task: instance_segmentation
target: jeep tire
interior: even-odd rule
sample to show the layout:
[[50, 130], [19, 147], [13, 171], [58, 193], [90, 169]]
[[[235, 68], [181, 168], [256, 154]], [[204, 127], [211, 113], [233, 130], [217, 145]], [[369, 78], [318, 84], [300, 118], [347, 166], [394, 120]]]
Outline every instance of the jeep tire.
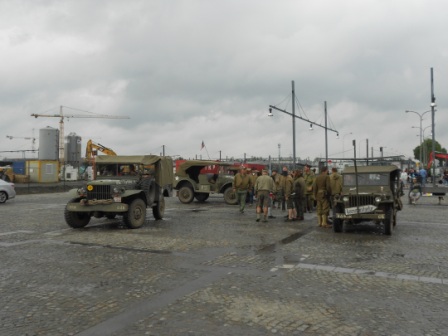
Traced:
[[383, 222], [384, 228], [384, 234], [387, 235], [392, 235], [393, 229], [393, 211], [392, 207], [389, 206], [386, 210], [385, 213], [385, 218]]
[[231, 186], [228, 186], [224, 191], [224, 199], [227, 205], [236, 205], [238, 202], [236, 195]]
[[136, 229], [141, 227], [144, 223], [146, 219], [146, 205], [144, 201], [139, 198], [135, 198], [137, 199], [132, 200], [130, 204], [127, 212], [123, 214], [123, 220], [126, 226], [131, 229]]
[[333, 232], [337, 233], [341, 233], [343, 230], [343, 226], [344, 220], [339, 218], [337, 218], [335, 214], [339, 212], [341, 210], [336, 207], [333, 210]]
[[191, 203], [192, 202], [194, 198], [194, 194], [193, 189], [189, 186], [183, 186], [179, 189], [178, 193], [178, 197], [181, 202], [185, 204]]
[[195, 193], [195, 197], [198, 202], [205, 202], [209, 197], [209, 193]]
[[[64, 217], [67, 224], [72, 228], [82, 228], [86, 226], [90, 221], [91, 216], [89, 212], [77, 212], [69, 211], [65, 207], [64, 213]], [[78, 198], [73, 198], [75, 199], [71, 199], [68, 203], [79, 203], [80, 199]]]
[[159, 197], [159, 199], [156, 203], [156, 205], [152, 207], [153, 215], [156, 220], [160, 220], [163, 218], [165, 210], [165, 199], [162, 193]]

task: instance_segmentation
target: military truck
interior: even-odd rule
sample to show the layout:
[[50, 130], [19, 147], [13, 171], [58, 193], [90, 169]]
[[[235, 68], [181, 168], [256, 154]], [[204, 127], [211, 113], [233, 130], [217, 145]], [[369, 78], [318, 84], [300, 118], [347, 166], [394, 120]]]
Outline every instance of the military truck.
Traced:
[[155, 219], [162, 219], [165, 211], [165, 197], [172, 196], [173, 168], [172, 158], [152, 155], [144, 155], [142, 156], [96, 156], [93, 167], [93, 179], [84, 186], [78, 189], [73, 189], [69, 192], [73, 197], [66, 206], [64, 214], [67, 224], [73, 228], [81, 228], [86, 226], [92, 217], [98, 218], [105, 217], [111, 219], [121, 215], [127, 227], [133, 229], [140, 228], [145, 222], [147, 208], [151, 208]]
[[237, 204], [237, 199], [233, 191], [232, 186], [234, 176], [225, 170], [233, 164], [209, 160], [186, 160], [177, 167], [175, 175], [174, 188], [177, 192], [178, 199], [185, 204], [191, 203], [195, 199], [200, 202], [205, 202], [211, 194], [219, 193], [224, 195], [224, 199], [227, 204], [232, 205]]
[[342, 173], [343, 179], [343, 186], [341, 194], [336, 196], [333, 200], [333, 228], [334, 232], [343, 232], [343, 224], [350, 225], [355, 225], [367, 221], [373, 221], [378, 224], [383, 223], [383, 230], [385, 235], [391, 235], [396, 224], [397, 214], [403, 207], [401, 196], [403, 195], [402, 184], [400, 180], [400, 170], [394, 165], [386, 166], [372, 166], [346, 167]]

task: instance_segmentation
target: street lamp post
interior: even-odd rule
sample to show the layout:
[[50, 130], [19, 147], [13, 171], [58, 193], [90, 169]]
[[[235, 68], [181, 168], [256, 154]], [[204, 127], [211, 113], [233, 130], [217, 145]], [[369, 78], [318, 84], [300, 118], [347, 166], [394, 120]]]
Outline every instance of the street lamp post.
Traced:
[[420, 144], [419, 159], [422, 164], [422, 162], [422, 126], [423, 116], [427, 113], [431, 112], [431, 110], [426, 111], [422, 113], [421, 113], [414, 111], [410, 110], [406, 110], [405, 113], [414, 113], [418, 115], [420, 120], [420, 127], [419, 125], [420, 133]]
[[344, 134], [342, 138], [342, 146], [343, 158], [345, 158], [345, 147], [344, 149], [345, 142], [344, 144], [345, 140], [345, 136], [353, 134], [354, 133], [351, 132]]

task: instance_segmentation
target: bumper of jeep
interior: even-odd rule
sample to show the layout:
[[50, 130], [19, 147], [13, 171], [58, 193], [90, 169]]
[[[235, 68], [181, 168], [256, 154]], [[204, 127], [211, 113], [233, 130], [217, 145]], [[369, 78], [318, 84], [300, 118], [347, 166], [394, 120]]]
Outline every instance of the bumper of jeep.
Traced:
[[128, 204], [122, 203], [99, 204], [90, 205], [86, 204], [76, 203], [69, 203], [65, 206], [68, 211], [77, 212], [92, 212], [96, 211], [103, 212], [112, 212], [116, 213], [121, 212], [127, 212], [128, 210]]
[[347, 215], [343, 213], [336, 213], [335, 216], [336, 218], [341, 219], [367, 219], [374, 220], [376, 219], [381, 220], [385, 219], [385, 215], [384, 213], [372, 214], [355, 214]]

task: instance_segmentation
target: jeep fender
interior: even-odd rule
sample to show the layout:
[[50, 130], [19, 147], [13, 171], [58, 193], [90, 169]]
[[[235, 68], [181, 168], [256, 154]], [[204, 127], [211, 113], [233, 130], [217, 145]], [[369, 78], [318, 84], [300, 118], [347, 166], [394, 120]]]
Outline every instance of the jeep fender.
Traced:
[[232, 183], [228, 183], [224, 185], [220, 188], [219, 193], [224, 193], [226, 189], [230, 187], [231, 189], [232, 187]]

